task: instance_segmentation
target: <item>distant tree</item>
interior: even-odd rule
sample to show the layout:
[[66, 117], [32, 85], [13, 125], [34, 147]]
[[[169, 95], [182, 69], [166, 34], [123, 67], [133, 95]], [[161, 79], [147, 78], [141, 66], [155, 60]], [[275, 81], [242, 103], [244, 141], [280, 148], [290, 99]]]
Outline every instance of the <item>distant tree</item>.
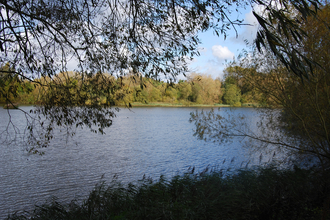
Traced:
[[231, 71], [230, 73], [226, 72], [227, 70], [228, 72], [228, 67], [225, 71], [223, 85], [224, 85], [225, 88], [230, 85], [234, 85], [238, 86], [238, 80], [237, 76], [235, 76]]
[[190, 101], [195, 102], [199, 104], [210, 104], [219, 103], [219, 98], [222, 94], [221, 86], [221, 82], [218, 80], [214, 80], [210, 75], [193, 73], [188, 76], [188, 81], [191, 85], [191, 93], [189, 97], [188, 97]]
[[186, 81], [180, 80], [177, 85], [177, 90], [178, 88], [179, 93], [178, 95], [180, 100], [188, 101], [188, 98], [192, 92], [192, 89], [191, 84]]
[[224, 96], [225, 103], [235, 107], [237, 107], [241, 106], [241, 92], [239, 88], [234, 84], [228, 84], [226, 87], [225, 91]]
[[178, 96], [178, 92], [174, 87], [170, 86], [168, 86], [165, 91], [165, 94], [164, 101], [167, 102], [173, 103], [177, 101]]
[[150, 92], [149, 95], [149, 101], [152, 102], [158, 102], [162, 101], [162, 95], [159, 89], [155, 87], [153, 87]]
[[[18, 82], [20, 81], [17, 75], [11, 73], [12, 70], [8, 62], [7, 64], [3, 65], [0, 70], [0, 98], [1, 102], [6, 102], [10, 101], [10, 102], [14, 101], [14, 98], [17, 97], [18, 87], [20, 83]], [[11, 104], [13, 103], [9, 103], [7, 104]]]
[[224, 70], [224, 80], [223, 85], [224, 83], [225, 87], [233, 84], [237, 86], [241, 92], [241, 98], [240, 102], [243, 103], [256, 103], [261, 102], [262, 98], [262, 92], [251, 82], [250, 75], [256, 74], [256, 69], [253, 67], [242, 67], [234, 62]]
[[201, 75], [201, 79], [198, 83], [200, 84], [202, 88], [202, 92], [201, 94], [203, 101], [204, 104], [211, 104], [218, 103], [219, 101], [219, 96], [221, 93], [221, 82], [217, 80], [214, 80], [211, 75]]

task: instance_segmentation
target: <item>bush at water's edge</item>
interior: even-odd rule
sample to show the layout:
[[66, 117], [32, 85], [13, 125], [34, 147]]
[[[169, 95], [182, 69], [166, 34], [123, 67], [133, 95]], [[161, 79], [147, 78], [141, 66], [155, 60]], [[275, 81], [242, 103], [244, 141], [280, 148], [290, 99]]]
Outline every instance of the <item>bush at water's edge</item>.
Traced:
[[247, 170], [241, 170], [234, 175], [224, 176], [220, 171], [196, 174], [191, 173], [180, 176], [176, 176], [169, 181], [161, 177], [157, 182], [149, 179], [143, 179], [137, 184], [128, 184], [126, 187], [115, 181], [108, 185], [104, 183], [97, 185], [83, 204], [72, 202], [68, 204], [60, 204], [56, 200], [37, 208], [32, 212], [23, 216], [12, 215], [8, 217], [9, 220], [20, 219], [117, 219], [206, 219], [308, 219], [323, 219], [328, 213], [329, 208], [327, 205], [329, 188], [328, 181], [328, 176], [312, 169], [306, 170], [297, 168], [293, 170], [277, 170], [273, 168], [261, 168], [255, 171]]

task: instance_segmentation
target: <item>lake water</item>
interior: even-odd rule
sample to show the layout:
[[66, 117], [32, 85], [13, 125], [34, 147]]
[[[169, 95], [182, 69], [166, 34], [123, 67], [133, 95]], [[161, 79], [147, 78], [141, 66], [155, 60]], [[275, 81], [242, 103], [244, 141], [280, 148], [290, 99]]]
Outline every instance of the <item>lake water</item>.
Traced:
[[[118, 179], [124, 183], [141, 179], [145, 175], [157, 179], [162, 174], [168, 177], [186, 172], [189, 167], [195, 167], [196, 171], [201, 171], [207, 167], [230, 168], [239, 168], [251, 160], [250, 166], [257, 162], [259, 154], [250, 156], [249, 149], [242, 148], [238, 141], [226, 145], [198, 140], [193, 135], [194, 123], [189, 123], [190, 113], [201, 108], [142, 108], [122, 109], [114, 120], [112, 127], [106, 130], [105, 135], [91, 133], [88, 129], [78, 130], [76, 135], [72, 138], [67, 139], [58, 137], [53, 140], [43, 156], [28, 154], [23, 145], [13, 142], [11, 145], [0, 143], [0, 220], [15, 211], [24, 209], [29, 210], [36, 204], [41, 204], [53, 196], [57, 197], [61, 201], [68, 201], [85, 198], [95, 185], [102, 180], [110, 182], [114, 175], [118, 175]], [[13, 122], [22, 133], [25, 123], [25, 117], [20, 111], [10, 110]], [[257, 121], [256, 110], [252, 108], [239, 108], [232, 110], [234, 114], [243, 113], [248, 116], [252, 126]], [[9, 118], [7, 110], [0, 108], [0, 131], [5, 130]], [[230, 108], [221, 108], [223, 112], [230, 111]], [[1, 133], [2, 140], [9, 134]], [[24, 107], [25, 111], [32, 107]]]

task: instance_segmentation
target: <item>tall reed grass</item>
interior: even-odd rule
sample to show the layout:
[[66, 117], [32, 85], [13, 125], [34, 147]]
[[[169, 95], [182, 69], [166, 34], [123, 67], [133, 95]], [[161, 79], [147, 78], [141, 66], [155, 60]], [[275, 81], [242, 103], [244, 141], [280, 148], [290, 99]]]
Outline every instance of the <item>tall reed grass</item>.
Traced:
[[29, 219], [39, 220], [44, 219], [50, 220], [61, 219], [73, 220], [106, 219], [153, 219], [194, 219], [198, 220], [207, 219], [291, 219], [325, 219], [328, 212], [327, 200], [330, 191], [327, 175], [312, 169], [307, 170], [296, 168], [289, 170], [278, 170], [274, 167], [270, 167], [253, 170], [242, 169], [231, 175], [225, 175], [221, 171], [217, 170], [194, 173], [193, 169], [188, 173], [168, 180], [161, 176], [156, 182], [149, 178], [144, 178], [136, 183], [131, 183], [124, 186], [117, 180], [107, 184], [103, 182], [97, 185], [86, 200], [80, 204], [74, 201], [68, 204], [61, 204], [55, 200], [38, 207], [32, 212], [20, 216], [14, 214], [8, 217], [8, 220]]

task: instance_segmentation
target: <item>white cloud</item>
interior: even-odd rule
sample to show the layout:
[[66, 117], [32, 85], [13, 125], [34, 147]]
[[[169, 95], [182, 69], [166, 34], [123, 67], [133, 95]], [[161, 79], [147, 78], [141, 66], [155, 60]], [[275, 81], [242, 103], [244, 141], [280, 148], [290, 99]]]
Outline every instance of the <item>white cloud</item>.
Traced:
[[252, 9], [249, 13], [245, 14], [245, 18], [244, 21], [248, 24], [249, 24], [251, 25], [246, 27], [251, 27], [256, 25], [258, 24], [257, 20], [253, 14], [253, 13]]
[[244, 22], [243, 23], [247, 25], [245, 25], [240, 27], [239, 30], [238, 37], [231, 37], [230, 40], [231, 41], [235, 43], [244, 44], [246, 43], [246, 41], [250, 44], [254, 42], [259, 25], [257, 21], [257, 20], [253, 14], [253, 10], [261, 11], [260, 7], [257, 7], [257, 6], [252, 10], [251, 8], [250, 12], [246, 13], [244, 18]]
[[259, 26], [257, 20], [253, 14], [252, 9], [250, 12], [245, 15], [245, 21], [249, 24], [251, 25], [247, 26], [246, 25], [244, 32], [242, 33], [242, 37], [245, 37], [246, 41], [247, 39], [249, 43], [251, 43], [255, 40], [257, 31]]
[[229, 50], [228, 47], [223, 46], [219, 45], [215, 45], [213, 46], [212, 47], [212, 52], [213, 56], [217, 57], [220, 60], [231, 59], [235, 56], [234, 53]]
[[[260, 15], [261, 15], [263, 14], [265, 10], [265, 6], [258, 4], [253, 4], [252, 7], [252, 11], [249, 13], [253, 14], [252, 13], [252, 12], [253, 11]], [[275, 5], [273, 3], [275, 2], [272, 2], [271, 5]]]

